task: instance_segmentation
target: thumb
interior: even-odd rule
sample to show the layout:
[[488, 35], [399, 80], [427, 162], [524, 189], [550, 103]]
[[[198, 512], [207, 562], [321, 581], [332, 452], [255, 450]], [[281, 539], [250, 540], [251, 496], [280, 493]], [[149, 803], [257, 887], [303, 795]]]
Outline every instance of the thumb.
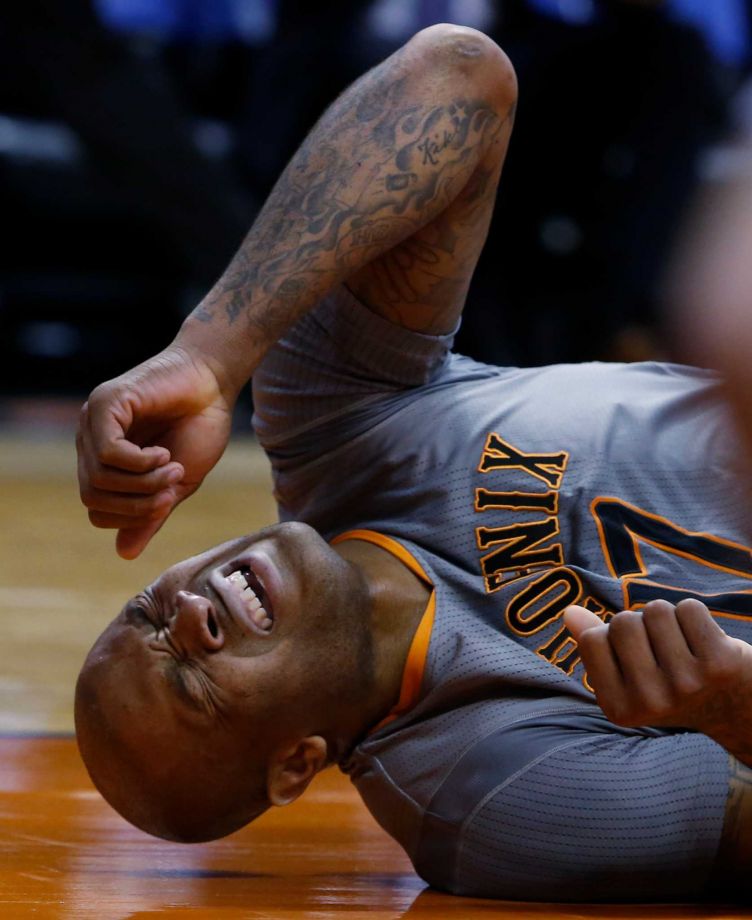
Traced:
[[164, 523], [169, 513], [164, 516], [141, 527], [123, 528], [118, 531], [116, 542], [116, 551], [121, 558], [128, 560], [136, 559]]
[[584, 632], [590, 629], [604, 626], [603, 622], [597, 615], [583, 607], [576, 605], [572, 605], [567, 608], [564, 613], [564, 622], [575, 640], [578, 641]]
[[136, 559], [145, 548], [153, 537], [161, 528], [174, 509], [189, 495], [196, 490], [197, 485], [185, 487], [179, 482], [169, 488], [173, 498], [172, 502], [163, 508], [159, 516], [153, 520], [143, 525], [118, 529], [116, 541], [116, 551], [121, 558], [128, 560]]

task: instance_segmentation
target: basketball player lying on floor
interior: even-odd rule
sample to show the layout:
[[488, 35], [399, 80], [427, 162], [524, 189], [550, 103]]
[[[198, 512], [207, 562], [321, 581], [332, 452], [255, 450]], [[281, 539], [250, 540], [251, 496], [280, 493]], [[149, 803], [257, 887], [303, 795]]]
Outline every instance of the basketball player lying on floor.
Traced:
[[86, 659], [77, 689], [76, 718], [81, 752], [96, 786], [123, 816], [153, 834], [186, 842], [215, 838], [243, 826], [270, 806], [290, 803], [330, 763], [348, 772], [375, 818], [406, 848], [420, 876], [437, 887], [460, 894], [550, 900], [697, 898], [744, 878], [752, 839], [752, 692], [752, 573], [748, 505], [734, 467], [743, 466], [711, 372], [670, 365], [593, 365], [524, 369], [488, 367], [449, 352], [486, 229], [512, 127], [516, 87], [511, 63], [489, 38], [469, 29], [440, 25], [423, 31], [334, 102], [288, 166], [228, 270], [163, 353], [94, 390], [82, 414], [79, 444], [81, 492], [93, 525], [118, 529], [118, 551], [128, 559], [139, 554], [178, 502], [192, 493], [225, 449], [235, 396], [253, 373], [256, 433], [271, 459], [281, 522], [175, 565], [125, 606]]

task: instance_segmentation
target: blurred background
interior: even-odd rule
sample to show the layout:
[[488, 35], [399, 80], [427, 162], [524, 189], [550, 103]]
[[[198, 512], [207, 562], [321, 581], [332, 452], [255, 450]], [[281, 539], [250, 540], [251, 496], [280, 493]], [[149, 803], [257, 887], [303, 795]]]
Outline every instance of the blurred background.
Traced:
[[[125, 564], [115, 558], [112, 533], [92, 530], [78, 501], [72, 443], [78, 408], [92, 387], [161, 349], [227, 264], [282, 167], [328, 102], [350, 82], [428, 24], [447, 20], [484, 29], [505, 48], [519, 73], [520, 99], [516, 127], [487, 246], [474, 281], [457, 348], [479, 359], [515, 366], [586, 359], [634, 360], [672, 355], [672, 342], [660, 325], [661, 282], [677, 230], [696, 191], [749, 172], [750, 156], [743, 140], [752, 134], [752, 0], [135, 0], [7, 0], [0, 8], [0, 198], [4, 225], [0, 253], [0, 578], [4, 640], [0, 650], [0, 730], [71, 730], [70, 692], [85, 649], [127, 596], [172, 561], [273, 519], [266, 467], [251, 443], [235, 445], [198, 497], [179, 509], [141, 561]], [[236, 424], [247, 433], [251, 406], [247, 395]]]
[[26, 0], [4, 3], [0, 12], [0, 185], [5, 241], [0, 251], [0, 393], [4, 423], [43, 424], [70, 417], [61, 407], [76, 404], [93, 386], [159, 349], [224, 268], [280, 170], [327, 103], [352, 80], [425, 25], [446, 20], [483, 28], [505, 48], [517, 68], [521, 88], [518, 120], [489, 241], [474, 284], [458, 348], [479, 358], [504, 364], [532, 364], [593, 358], [636, 359], [663, 355], [667, 348], [656, 321], [658, 286], [675, 229], [697, 184], [734, 168], [733, 140], [752, 118], [751, 0], [212, 0]]
[[[0, 6], [0, 476], [0, 775], [2, 916], [125, 916], [119, 904], [145, 911], [206, 906], [206, 917], [233, 905], [320, 911], [360, 916], [360, 904], [408, 906], [417, 892], [407, 864], [335, 776], [319, 796], [341, 837], [321, 853], [314, 840], [321, 813], [296, 804], [292, 823], [283, 827], [269, 814], [268, 836], [186, 850], [144, 839], [113, 816], [90, 787], [74, 750], [72, 700], [77, 673], [91, 643], [128, 597], [177, 560], [274, 520], [268, 464], [249, 434], [250, 397], [237, 415], [238, 435], [199, 493], [179, 508], [139, 560], [124, 563], [114, 553], [114, 532], [92, 529], [77, 495], [73, 438], [80, 403], [95, 385], [160, 350], [225, 267], [285, 162], [332, 97], [422, 27], [445, 20], [488, 31], [506, 50], [519, 73], [520, 99], [516, 127], [486, 250], [474, 281], [457, 348], [485, 361], [522, 365], [589, 359], [635, 360], [673, 355], [673, 340], [661, 327], [662, 279], [686, 212], [700, 190], [727, 187], [732, 205], [698, 230], [683, 259], [702, 268], [684, 276], [682, 297], [716, 320], [724, 300], [730, 339], [739, 345], [739, 386], [749, 413], [747, 447], [752, 450], [752, 328], [749, 295], [752, 286], [752, 0], [5, 0]], [[314, 855], [309, 882], [289, 885], [292, 840]]]

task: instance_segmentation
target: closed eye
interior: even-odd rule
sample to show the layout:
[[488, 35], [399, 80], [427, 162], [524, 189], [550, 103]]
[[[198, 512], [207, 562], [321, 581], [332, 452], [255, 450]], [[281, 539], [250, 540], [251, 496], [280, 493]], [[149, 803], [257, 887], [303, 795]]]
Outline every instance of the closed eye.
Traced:
[[154, 623], [151, 619], [145, 606], [137, 601], [131, 601], [126, 607], [124, 612], [126, 622], [137, 627], [149, 626], [154, 627]]
[[206, 714], [213, 714], [215, 710], [214, 702], [203, 674], [199, 669], [185, 661], [180, 661], [173, 658], [167, 668], [167, 678], [176, 691], [181, 700], [193, 709]]

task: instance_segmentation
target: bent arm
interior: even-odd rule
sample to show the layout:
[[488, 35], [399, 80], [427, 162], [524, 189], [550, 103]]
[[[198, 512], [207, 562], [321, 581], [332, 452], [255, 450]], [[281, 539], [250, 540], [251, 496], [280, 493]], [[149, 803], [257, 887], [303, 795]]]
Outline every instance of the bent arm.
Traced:
[[407, 45], [352, 86], [327, 111], [290, 162], [229, 267], [163, 352], [94, 390], [82, 412], [78, 441], [80, 494], [94, 526], [118, 529], [118, 553], [129, 559], [139, 554], [176, 506], [196, 490], [222, 454], [230, 433], [230, 417], [238, 394], [267, 351], [294, 322], [340, 282], [351, 282], [368, 307], [394, 321], [421, 331], [441, 331], [454, 325], [485, 236], [512, 120], [516, 84], [510, 63], [497, 46], [478, 31], [452, 26], [434, 26], [418, 34]]
[[[428, 332], [455, 321], [487, 230], [496, 186], [510, 132], [516, 89], [511, 63], [490, 39], [471, 29], [441, 25], [424, 30], [390, 58], [358, 81], [326, 112], [282, 174], [244, 243], [217, 284], [183, 325], [176, 342], [207, 357], [228, 390], [237, 392], [281, 334], [336, 284], [352, 280], [370, 307], [399, 322]], [[383, 258], [400, 250], [399, 278]], [[410, 293], [395, 296], [395, 286]]]

